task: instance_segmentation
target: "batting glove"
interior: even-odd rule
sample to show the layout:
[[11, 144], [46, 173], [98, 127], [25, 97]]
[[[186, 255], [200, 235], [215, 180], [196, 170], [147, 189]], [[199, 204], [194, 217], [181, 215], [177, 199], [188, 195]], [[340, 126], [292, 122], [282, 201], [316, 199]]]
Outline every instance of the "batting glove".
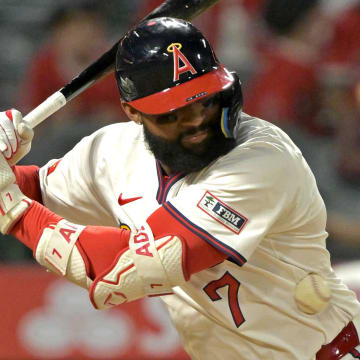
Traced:
[[31, 144], [34, 134], [33, 130], [24, 122], [21, 113], [14, 109], [3, 112], [0, 112], [0, 150], [10, 165], [14, 165], [28, 153], [31, 148]]
[[7, 234], [31, 204], [32, 200], [26, 197], [21, 191], [16, 182], [15, 176], [12, 170], [4, 156], [0, 154], [0, 230], [2, 234]]

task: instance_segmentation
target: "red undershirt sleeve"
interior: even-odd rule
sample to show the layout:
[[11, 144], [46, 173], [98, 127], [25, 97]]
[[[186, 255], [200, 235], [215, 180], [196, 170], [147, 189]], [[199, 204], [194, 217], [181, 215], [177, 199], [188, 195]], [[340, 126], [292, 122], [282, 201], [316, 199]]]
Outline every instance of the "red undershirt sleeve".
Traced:
[[226, 259], [227, 255], [223, 253], [189, 230], [168, 213], [163, 207], [161, 207], [151, 214], [147, 221], [152, 230], [155, 239], [170, 235], [177, 235], [182, 239], [185, 249], [183, 252], [183, 264], [184, 276], [187, 281], [191, 275], [200, 271], [211, 267], [220, 263]]
[[39, 171], [39, 167], [34, 165], [29, 166], [15, 166], [12, 168], [14, 173], [16, 177], [16, 181], [20, 189], [24, 195], [42, 204], [42, 198], [40, 184]]

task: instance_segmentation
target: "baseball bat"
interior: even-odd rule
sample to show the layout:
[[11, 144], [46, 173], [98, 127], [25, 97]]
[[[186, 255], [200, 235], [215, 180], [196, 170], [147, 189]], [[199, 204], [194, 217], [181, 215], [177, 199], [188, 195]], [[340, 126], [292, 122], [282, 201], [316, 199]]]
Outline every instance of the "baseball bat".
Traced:
[[[68, 102], [80, 94], [96, 82], [114, 70], [117, 48], [121, 39], [115, 43], [111, 49], [106, 52], [84, 70], [81, 73], [62, 88], [53, 94], [24, 117], [24, 120], [32, 129], [61, 108]], [[145, 17], [142, 21], [164, 16], [180, 18], [186, 20], [190, 20], [199, 15], [207, 9], [217, 3], [220, 0], [166, 0]]]

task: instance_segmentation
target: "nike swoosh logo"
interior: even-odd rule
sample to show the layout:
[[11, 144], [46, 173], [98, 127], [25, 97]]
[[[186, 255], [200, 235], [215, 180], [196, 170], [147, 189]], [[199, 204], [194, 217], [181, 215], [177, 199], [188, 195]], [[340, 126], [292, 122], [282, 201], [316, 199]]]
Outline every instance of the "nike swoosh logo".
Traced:
[[119, 206], [120, 204], [121, 206], [137, 200], [142, 198], [141, 196], [137, 197], [129, 198], [124, 199], [122, 196], [124, 195], [121, 193], [118, 199]]

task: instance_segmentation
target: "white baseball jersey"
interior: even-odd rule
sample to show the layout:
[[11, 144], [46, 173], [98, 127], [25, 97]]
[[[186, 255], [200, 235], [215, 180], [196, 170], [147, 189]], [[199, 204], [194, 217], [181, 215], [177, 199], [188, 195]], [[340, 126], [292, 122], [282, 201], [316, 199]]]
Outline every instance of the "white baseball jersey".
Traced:
[[[187, 351], [193, 359], [250, 359], [303, 360], [312, 359], [322, 345], [330, 342], [346, 324], [359, 314], [360, 306], [355, 296], [336, 276], [332, 270], [326, 244], [326, 212], [313, 175], [301, 153], [284, 132], [267, 122], [243, 114], [243, 120], [237, 131], [238, 145], [234, 149], [199, 172], [188, 175], [174, 175], [165, 182], [160, 166], [145, 146], [141, 127], [133, 123], [121, 123], [108, 126], [85, 138], [54, 167], [54, 160], [40, 170], [41, 187], [44, 204], [50, 209], [71, 221], [83, 224], [119, 226], [127, 226], [131, 229], [139, 228], [156, 209], [163, 207], [169, 217], [164, 220], [164, 227], [168, 227], [170, 217], [176, 223], [228, 255], [228, 260], [192, 275], [186, 285], [174, 289], [175, 294], [163, 297]], [[310, 272], [320, 273], [329, 281], [332, 291], [330, 306], [317, 315], [308, 315], [298, 310], [294, 300], [294, 292], [297, 282]]]

